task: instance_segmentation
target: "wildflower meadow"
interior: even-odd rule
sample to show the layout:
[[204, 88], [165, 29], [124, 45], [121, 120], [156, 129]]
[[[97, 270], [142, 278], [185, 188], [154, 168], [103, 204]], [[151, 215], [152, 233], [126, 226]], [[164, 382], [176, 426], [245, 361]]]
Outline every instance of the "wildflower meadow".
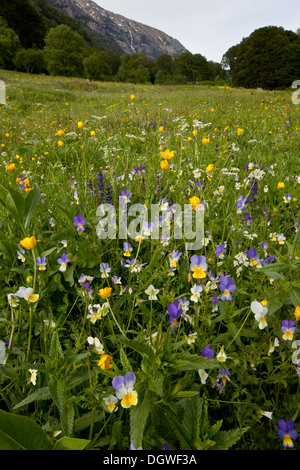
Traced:
[[87, 80], [0, 71], [6, 97], [0, 105], [1, 120], [0, 209], [0, 401], [0, 448], [38, 450], [203, 450], [299, 450], [300, 316], [300, 256], [299, 205], [300, 105], [290, 91], [268, 91], [220, 86], [132, 85], [128, 83], [91, 82]]

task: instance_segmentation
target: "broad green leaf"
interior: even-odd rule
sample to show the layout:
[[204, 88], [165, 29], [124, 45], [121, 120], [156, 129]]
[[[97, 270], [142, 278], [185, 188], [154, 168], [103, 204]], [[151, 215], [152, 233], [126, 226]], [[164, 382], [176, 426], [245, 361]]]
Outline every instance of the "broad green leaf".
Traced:
[[85, 439], [81, 439], [68, 437], [63, 437], [55, 443], [53, 451], [54, 450], [84, 450], [87, 445], [88, 445], [90, 441]]
[[48, 440], [41, 427], [30, 418], [26, 416], [22, 416], [10, 413], [0, 410], [0, 450], [52, 450], [52, 446], [49, 440]]

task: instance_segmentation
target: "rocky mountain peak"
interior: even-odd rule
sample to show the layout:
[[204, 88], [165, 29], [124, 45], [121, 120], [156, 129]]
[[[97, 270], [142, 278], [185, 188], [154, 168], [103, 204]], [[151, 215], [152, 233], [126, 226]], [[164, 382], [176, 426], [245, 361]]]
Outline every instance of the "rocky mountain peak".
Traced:
[[188, 50], [177, 40], [157, 29], [127, 18], [123, 16], [109, 11], [101, 7], [91, 0], [45, 0], [54, 7], [70, 17], [77, 20], [80, 24], [90, 29], [101, 36], [104, 36], [114, 41], [125, 54], [141, 53], [154, 59], [163, 54], [180, 54]]

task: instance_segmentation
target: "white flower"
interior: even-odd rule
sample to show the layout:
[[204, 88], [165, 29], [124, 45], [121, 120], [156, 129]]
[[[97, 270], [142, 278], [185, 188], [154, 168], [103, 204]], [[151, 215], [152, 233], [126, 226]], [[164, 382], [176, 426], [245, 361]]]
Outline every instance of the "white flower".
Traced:
[[15, 295], [20, 298], [24, 298], [26, 300], [30, 302], [35, 302], [38, 300], [39, 296], [38, 294], [33, 294], [33, 288], [21, 286]]
[[192, 301], [197, 303], [199, 298], [200, 298], [200, 293], [201, 293], [203, 289], [201, 285], [194, 284], [192, 288], [191, 289], [191, 293], [193, 294], [190, 299], [192, 300]]
[[224, 346], [222, 346], [219, 352], [216, 357], [219, 362], [225, 362], [227, 358], [227, 356], [224, 350]]
[[286, 239], [286, 238], [282, 232], [281, 234], [277, 234], [277, 239], [279, 243], [280, 244], [284, 244]]
[[151, 300], [157, 300], [157, 294], [159, 293], [159, 289], [155, 289], [153, 285], [150, 285], [145, 291], [145, 293], [149, 296], [148, 299]]
[[34, 385], [36, 385], [37, 372], [39, 371], [33, 369], [29, 369], [29, 371], [31, 375], [30, 382]]
[[279, 346], [279, 341], [277, 337], [276, 337], [274, 341], [274, 344], [270, 344], [269, 350], [268, 352], [268, 356], [272, 355], [270, 354], [276, 349], [274, 348]]
[[189, 335], [187, 339], [187, 343], [190, 344], [194, 343], [197, 336], [197, 333], [193, 333]]
[[204, 369], [199, 369], [198, 371], [201, 381], [202, 384], [205, 384], [207, 380], [208, 376], [208, 375]]
[[89, 336], [87, 339], [87, 340], [89, 344], [95, 352], [100, 354], [104, 354], [104, 350], [103, 346], [100, 341], [97, 337], [94, 338]]
[[264, 416], [271, 420], [272, 418], [272, 416], [273, 412], [271, 412], [260, 410], [260, 415], [263, 416]]
[[109, 396], [104, 398], [104, 401], [106, 406], [111, 413], [117, 411], [118, 407], [116, 407], [118, 400], [115, 396], [111, 395]]
[[18, 305], [18, 299], [15, 294], [10, 293], [10, 294], [7, 295], [9, 305], [12, 307], [17, 307]]
[[257, 301], [253, 301], [251, 304], [251, 311], [255, 314], [255, 318], [256, 320], [259, 324], [259, 329], [264, 329], [267, 325], [267, 323], [265, 317], [268, 311], [267, 307], [264, 307], [261, 303]]

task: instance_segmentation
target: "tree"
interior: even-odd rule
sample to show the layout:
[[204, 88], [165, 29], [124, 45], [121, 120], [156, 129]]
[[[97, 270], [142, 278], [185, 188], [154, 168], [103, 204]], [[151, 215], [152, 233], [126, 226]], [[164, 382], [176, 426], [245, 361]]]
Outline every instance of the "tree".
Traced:
[[0, 16], [0, 67], [7, 69], [13, 69], [14, 67], [13, 60], [17, 51], [21, 48], [21, 44], [18, 36], [12, 29], [8, 27], [6, 21]]
[[[299, 40], [299, 35], [291, 31], [286, 31], [283, 27], [267, 26], [256, 30], [248, 37], [243, 39], [239, 44], [230, 48], [224, 55], [222, 59], [223, 68], [229, 68], [229, 73], [232, 79], [232, 83], [237, 86], [242, 86], [248, 88], [253, 88], [260, 87], [268, 89], [273, 89], [287, 86], [287, 82], [291, 82], [290, 73], [294, 74], [298, 72], [297, 60], [299, 64], [299, 50], [296, 46]], [[295, 47], [290, 46], [295, 45]]]
[[119, 56], [115, 53], [110, 52], [93, 50], [90, 55], [89, 55], [83, 60], [84, 74], [85, 77], [90, 79], [100, 81], [111, 80], [116, 75], [118, 70], [121, 63]]
[[27, 72], [31, 74], [44, 73], [47, 71], [46, 64], [44, 57], [44, 51], [36, 48], [28, 48], [30, 49], [21, 48], [17, 53], [14, 60], [14, 64], [18, 70]]
[[73, 31], [68, 25], [60, 25], [50, 29], [45, 38], [45, 44], [44, 51], [48, 70], [51, 75], [73, 76], [81, 77], [83, 74], [83, 61], [87, 48], [86, 42], [80, 34]]

